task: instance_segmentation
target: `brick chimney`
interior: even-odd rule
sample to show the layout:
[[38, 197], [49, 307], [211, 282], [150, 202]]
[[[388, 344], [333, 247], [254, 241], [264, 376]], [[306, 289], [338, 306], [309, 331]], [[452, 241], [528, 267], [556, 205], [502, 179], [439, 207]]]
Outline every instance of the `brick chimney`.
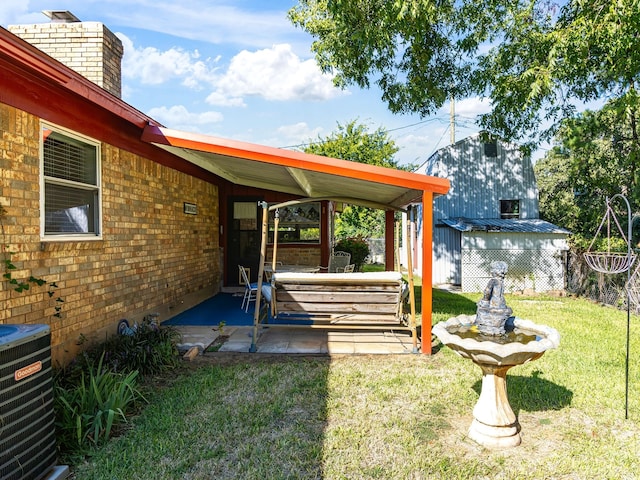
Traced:
[[24, 25], [9, 25], [8, 30], [17, 36], [30, 43], [119, 98], [121, 97], [121, 62], [123, 54], [123, 44], [106, 26], [98, 22], [82, 22], [69, 11], [44, 11], [43, 13], [51, 19], [50, 23]]

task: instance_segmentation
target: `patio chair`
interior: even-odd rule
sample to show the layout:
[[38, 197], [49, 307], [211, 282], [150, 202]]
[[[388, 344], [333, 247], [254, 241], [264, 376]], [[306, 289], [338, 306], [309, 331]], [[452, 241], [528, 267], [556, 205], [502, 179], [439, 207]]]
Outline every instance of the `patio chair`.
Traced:
[[257, 282], [251, 283], [246, 268], [241, 265], [238, 265], [242, 280], [245, 286], [245, 290], [243, 300], [241, 306], [246, 312], [248, 312], [249, 304], [257, 299]]
[[344, 267], [344, 273], [353, 273], [355, 270], [355, 264], [350, 264]]
[[344, 272], [345, 267], [350, 264], [351, 254], [343, 251], [337, 251], [333, 253], [330, 259], [329, 266], [329, 273], [339, 273]]
[[329, 263], [328, 267], [319, 267], [323, 271], [327, 271], [330, 273], [340, 273], [344, 272], [344, 268], [350, 263], [351, 254], [347, 252], [341, 251], [336, 251], [329, 257]]

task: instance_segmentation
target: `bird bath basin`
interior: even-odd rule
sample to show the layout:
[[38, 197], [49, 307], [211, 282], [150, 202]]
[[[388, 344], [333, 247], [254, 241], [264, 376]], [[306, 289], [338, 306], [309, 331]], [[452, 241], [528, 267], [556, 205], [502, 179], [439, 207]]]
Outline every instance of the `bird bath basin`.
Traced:
[[481, 393], [473, 412], [474, 419], [469, 430], [469, 437], [481, 445], [490, 448], [506, 448], [521, 444], [520, 427], [507, 397], [506, 374], [510, 368], [540, 358], [546, 350], [559, 347], [559, 333], [554, 329], [515, 317], [508, 319], [505, 325], [505, 334], [500, 336], [490, 336], [479, 332], [475, 323], [475, 316], [461, 315], [435, 325], [432, 331], [442, 342], [461, 356], [470, 360], [482, 369], [482, 382]]
[[[544, 325], [538, 325], [530, 321], [511, 316], [511, 309], [506, 307], [502, 293], [501, 278], [491, 280], [483, 299], [478, 301], [478, 315], [461, 315], [435, 325], [431, 331], [443, 343], [464, 358], [469, 359], [482, 369], [482, 384], [480, 396], [473, 410], [474, 419], [469, 430], [469, 437], [481, 445], [496, 449], [513, 447], [521, 444], [520, 427], [507, 397], [506, 374], [510, 368], [538, 359], [548, 350], [559, 347], [560, 337], [556, 330]], [[494, 262], [502, 273], [502, 278], [506, 272], [505, 262]], [[488, 323], [485, 317], [493, 315], [495, 317]], [[495, 267], [492, 263], [492, 274]]]

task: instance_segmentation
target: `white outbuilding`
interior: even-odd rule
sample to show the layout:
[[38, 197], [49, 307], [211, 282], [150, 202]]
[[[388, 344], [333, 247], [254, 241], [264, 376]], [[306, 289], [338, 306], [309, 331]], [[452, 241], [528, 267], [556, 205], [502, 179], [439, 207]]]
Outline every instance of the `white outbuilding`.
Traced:
[[[539, 219], [537, 183], [530, 157], [523, 155], [518, 146], [487, 139], [485, 135], [476, 134], [436, 151], [416, 172], [446, 178], [451, 184], [449, 193], [435, 199], [433, 214], [433, 262], [432, 281], [433, 285], [448, 284], [460, 286], [463, 292], [483, 291], [490, 276], [490, 264], [494, 261], [505, 261], [509, 268], [505, 282], [507, 291], [531, 289], [539, 292], [564, 289], [568, 230]], [[419, 238], [415, 245], [421, 245], [422, 228], [418, 223], [415, 234]], [[421, 251], [415, 251], [417, 261], [413, 264], [421, 265]]]

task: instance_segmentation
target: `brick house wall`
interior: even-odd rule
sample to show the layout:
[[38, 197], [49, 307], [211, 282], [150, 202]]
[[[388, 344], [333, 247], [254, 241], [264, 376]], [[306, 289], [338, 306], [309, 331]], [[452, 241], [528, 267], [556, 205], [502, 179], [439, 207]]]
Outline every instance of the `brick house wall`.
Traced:
[[[63, 364], [77, 353], [80, 340], [101, 340], [114, 333], [119, 319], [140, 320], [148, 313], [159, 313], [161, 321], [217, 293], [221, 286], [219, 235], [218, 186], [102, 142], [102, 241], [40, 242], [39, 145], [40, 121], [37, 117], [0, 102], [0, 202], [7, 212], [0, 242], [12, 252], [11, 259], [18, 269], [11, 273], [15, 279], [24, 280], [31, 275], [58, 283], [57, 295], [64, 299], [60, 318], [54, 317], [55, 300], [48, 297], [46, 287], [33, 286], [28, 292], [16, 293], [5, 280], [0, 283], [0, 323], [45, 323], [51, 325], [53, 361]], [[184, 214], [183, 202], [197, 204], [197, 215]]]
[[[320, 245], [314, 246], [303, 246], [305, 247], [278, 244], [277, 261], [284, 263], [282, 264], [298, 265], [321, 266], [321, 249]], [[272, 260], [273, 249], [271, 245], [267, 247], [266, 261], [269, 262]]]

